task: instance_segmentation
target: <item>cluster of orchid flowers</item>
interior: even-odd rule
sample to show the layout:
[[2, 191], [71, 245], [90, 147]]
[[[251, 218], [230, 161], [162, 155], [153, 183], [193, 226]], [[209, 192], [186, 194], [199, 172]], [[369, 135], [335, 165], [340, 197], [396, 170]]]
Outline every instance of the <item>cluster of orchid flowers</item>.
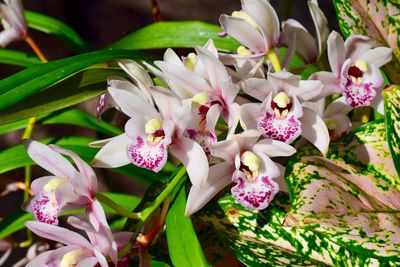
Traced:
[[[295, 147], [307, 140], [316, 146], [323, 155], [327, 153], [330, 141], [351, 132], [352, 123], [347, 114], [355, 108], [370, 106], [383, 113], [381, 92], [384, 84], [379, 68], [391, 59], [391, 49], [383, 47], [374, 47], [374, 42], [365, 36], [351, 36], [346, 41], [336, 32], [329, 33], [326, 19], [315, 0], [310, 0], [308, 4], [316, 29], [316, 39], [297, 21], [290, 19], [281, 24], [275, 11], [267, 0], [242, 0], [242, 10], [219, 17], [223, 30], [220, 36], [230, 35], [242, 44], [235, 54], [219, 53], [211, 40], [203, 47], [195, 46], [195, 52], [181, 58], [170, 48], [165, 52], [163, 61], [155, 61], [153, 65], [126, 60], [119, 61], [119, 65], [131, 80], [109, 76], [107, 92], [101, 96], [97, 110], [99, 118], [107, 109], [115, 108], [129, 117], [122, 135], [92, 143], [92, 147], [101, 147], [91, 165], [98, 168], [115, 168], [130, 164], [156, 172], [160, 172], [170, 156], [177, 158], [185, 167], [191, 183], [186, 209], [187, 217], [199, 210], [221, 190], [232, 184], [231, 193], [236, 201], [251, 210], [265, 209], [280, 190], [286, 190], [282, 179], [284, 168], [270, 158], [292, 156], [296, 151]], [[67, 246], [41, 254], [27, 266], [52, 266], [57, 263], [61, 266], [108, 266], [108, 261], [118, 264], [118, 250], [131, 238], [129, 233], [112, 234], [103, 210], [96, 197], [97, 179], [93, 169], [72, 152], [53, 145], [47, 146], [34, 141], [26, 141], [27, 153], [36, 163], [54, 175], [36, 179], [30, 187], [34, 195], [26, 206], [38, 222], [27, 222], [27, 227], [40, 236], [60, 242]], [[327, 49], [331, 72], [323, 71], [315, 73], [305, 80], [289, 71], [289, 63], [296, 53], [307, 64], [315, 64]], [[78, 234], [57, 226], [59, 213], [63, 210], [83, 207], [86, 211], [86, 218], [69, 217], [68, 221], [71, 225], [86, 232], [89, 241]], [[19, 29], [12, 19], [13, 5], [11, 0], [8, 6], [1, 4], [0, 9], [5, 30], [0, 36], [1, 45], [7, 44]], [[335, 99], [325, 109], [325, 99], [328, 95]], [[76, 166], [72, 165], [64, 156], [71, 157]], [[285, 54], [280, 47], [287, 47]]]

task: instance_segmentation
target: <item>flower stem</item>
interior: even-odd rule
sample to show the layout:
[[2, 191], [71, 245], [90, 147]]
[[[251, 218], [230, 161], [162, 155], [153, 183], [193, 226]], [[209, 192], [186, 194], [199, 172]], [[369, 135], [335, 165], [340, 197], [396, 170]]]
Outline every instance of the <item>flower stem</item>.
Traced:
[[43, 63], [44, 63], [48, 62], [47, 58], [46, 58], [41, 50], [37, 44], [30, 35], [26, 35], [24, 38], [24, 39], [27, 43], [32, 49], [38, 57], [42, 62]]
[[159, 6], [157, 0], [151, 0], [152, 10], [151, 9], [152, 13], [153, 19], [155, 22], [161, 21], [162, 19], [161, 11]]
[[267, 52], [267, 56], [271, 63], [276, 73], [282, 71], [282, 68], [278, 57], [273, 47]]
[[96, 197], [101, 203], [105, 204], [111, 208], [118, 213], [118, 214], [131, 219], [140, 219], [139, 214], [130, 212], [124, 209], [112, 200], [103, 194], [102, 193], [98, 193], [97, 192]]

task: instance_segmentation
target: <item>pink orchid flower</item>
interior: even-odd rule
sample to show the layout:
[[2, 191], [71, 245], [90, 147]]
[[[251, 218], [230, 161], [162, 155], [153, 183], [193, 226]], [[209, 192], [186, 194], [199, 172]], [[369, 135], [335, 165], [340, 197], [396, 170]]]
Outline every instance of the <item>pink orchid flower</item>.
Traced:
[[[221, 15], [219, 19], [225, 34], [228, 34], [237, 40], [249, 50], [248, 54], [258, 56], [263, 56], [278, 43], [280, 35], [280, 25], [278, 17], [274, 9], [271, 5], [268, 0], [242, 0], [242, 10], [233, 12], [231, 16], [227, 15]], [[239, 53], [240, 54], [246, 54], [248, 53]]]
[[[26, 267], [47, 266], [94, 266], [108, 267], [107, 256], [112, 260], [114, 266], [118, 264], [117, 247], [121, 248], [124, 244], [119, 244], [117, 240], [121, 240], [117, 235], [123, 234], [118, 232], [114, 238], [108, 226], [102, 227], [97, 231], [88, 223], [74, 217], [70, 217], [68, 221], [72, 225], [85, 232], [89, 240], [77, 233], [64, 228], [35, 221], [26, 222], [26, 226], [34, 233], [44, 238], [65, 244], [66, 245], [57, 249], [48, 251], [41, 254], [27, 264]], [[124, 233], [124, 235], [130, 237], [131, 233]], [[123, 238], [125, 243], [127, 238]]]
[[336, 32], [332, 32], [328, 39], [328, 56], [332, 72], [318, 72], [312, 75], [311, 79], [320, 80], [325, 85], [325, 95], [336, 93], [341, 93], [345, 98], [348, 105], [354, 108], [371, 105], [383, 114], [383, 104], [381, 92], [384, 85], [382, 76], [379, 70], [379, 68], [391, 60], [392, 51], [390, 48], [382, 47], [373, 48], [373, 41], [367, 37], [357, 35], [351, 36], [344, 42], [343, 38]]
[[316, 34], [316, 39], [297, 21], [293, 19], [288, 19], [282, 23], [282, 28], [286, 41], [286, 42], [290, 49], [291, 46], [295, 47], [296, 51], [300, 54], [307, 63], [315, 63], [319, 58], [326, 48], [326, 42], [328, 38], [329, 31], [327, 19], [320, 8], [319, 8], [317, 0], [308, 0], [308, 6], [315, 26]]
[[211, 130], [213, 125], [221, 114], [228, 124], [230, 135], [234, 132], [239, 120], [238, 113], [239, 109], [239, 105], [234, 102], [236, 96], [239, 90], [238, 86], [234, 84], [225, 67], [219, 60], [215, 54], [204, 48], [196, 47], [196, 51], [203, 66], [207, 66], [205, 76], [182, 66], [162, 61], [156, 61], [155, 63], [161, 70], [171, 90], [181, 99], [186, 102], [191, 102], [191, 106], [196, 107], [199, 115], [204, 117]]
[[[60, 211], [64, 210], [85, 207], [92, 224], [98, 229], [102, 224], [105, 225], [106, 221], [103, 209], [95, 196], [97, 191], [97, 178], [92, 168], [77, 155], [73, 152], [54, 145], [47, 146], [35, 141], [29, 140], [25, 140], [24, 144], [26, 145], [28, 155], [41, 167], [53, 174], [53, 176], [46, 176], [34, 180], [31, 185], [31, 189], [34, 195], [29, 201], [26, 208], [34, 215], [35, 219], [41, 222], [57, 225]], [[77, 168], [74, 167], [63, 155], [71, 157]]]
[[219, 142], [212, 147], [212, 155], [225, 160], [210, 167], [210, 173], [205, 183], [201, 186], [193, 185], [190, 191], [185, 212], [187, 216], [192, 214], [200, 209], [214, 196], [221, 190], [233, 182], [237, 184], [231, 188], [231, 192], [236, 201], [245, 207], [252, 210], [260, 210], [266, 208], [279, 190], [279, 184], [272, 179], [280, 177], [280, 168], [268, 157], [287, 156], [294, 154], [296, 150], [291, 146], [283, 142], [267, 139], [262, 140], [257, 142], [260, 136], [259, 132], [255, 130], [249, 130], [239, 134], [234, 135], [228, 140]]
[[329, 104], [324, 113], [322, 117], [327, 127], [332, 141], [340, 138], [350, 133], [353, 128], [352, 123], [350, 119], [347, 115], [353, 108], [347, 105], [345, 97], [340, 97], [330, 104]]
[[243, 90], [251, 96], [264, 102], [244, 104], [241, 109], [241, 124], [244, 129], [258, 129], [265, 138], [269, 138], [283, 142], [290, 143], [301, 135], [312, 143], [324, 154], [327, 152], [329, 144], [329, 135], [325, 124], [321, 117], [311, 109], [302, 106], [302, 103], [320, 99], [323, 86], [321, 82], [317, 81], [302, 81], [300, 77], [283, 71], [278, 73], [267, 73], [268, 79], [249, 79], [243, 82]]
[[109, 88], [108, 91], [123, 113], [132, 118], [125, 124], [125, 133], [110, 140], [102, 148], [96, 155], [92, 163], [93, 166], [107, 168], [113, 168], [122, 166], [131, 163], [137, 166], [157, 172], [161, 170], [167, 160], [168, 153], [168, 149], [183, 163], [193, 184], [197, 184], [208, 176], [208, 163], [207, 158], [201, 146], [190, 138], [184, 135], [186, 129], [191, 119], [190, 107], [182, 104], [180, 100], [170, 91], [161, 87], [152, 87], [151, 91], [157, 110], [152, 104], [142, 97], [125, 90], [114, 88]]
[[2, 32], [0, 32], [0, 46], [3, 47], [7, 46], [10, 43], [14, 41], [19, 40], [26, 36], [27, 32], [27, 23], [24, 16], [24, 11], [23, 6], [21, 0], [4, 0], [5, 3], [0, 3], [0, 14], [1, 22], [4, 28]]

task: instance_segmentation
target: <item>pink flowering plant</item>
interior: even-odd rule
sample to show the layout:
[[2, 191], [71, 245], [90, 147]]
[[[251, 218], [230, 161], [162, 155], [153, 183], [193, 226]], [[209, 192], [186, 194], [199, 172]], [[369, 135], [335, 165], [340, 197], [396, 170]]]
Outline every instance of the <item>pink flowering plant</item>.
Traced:
[[[2, 212], [0, 223], [0, 266], [99, 266], [103, 267], [144, 266], [359, 266], [396, 266], [400, 260], [400, 50], [399, 4], [393, 0], [333, 0], [341, 32], [329, 29], [327, 17], [316, 0], [308, 0], [305, 7], [314, 29], [314, 35], [298, 20], [291, 18], [283, 19], [273, 0], [241, 0], [240, 10], [214, 18], [220, 25], [192, 21], [166, 22], [156, 0], [151, 1], [154, 22], [108, 45], [106, 49], [94, 50], [71, 28], [61, 21], [36, 12], [24, 10], [22, 0], [5, 0], [0, 3], [0, 17], [3, 27], [0, 36], [0, 51], [0, 62], [25, 68], [0, 80], [0, 133], [3, 139], [0, 155]], [[47, 60], [47, 53], [31, 28], [54, 36], [75, 54], [65, 58]], [[24, 41], [32, 52], [23, 53], [13, 43]]]

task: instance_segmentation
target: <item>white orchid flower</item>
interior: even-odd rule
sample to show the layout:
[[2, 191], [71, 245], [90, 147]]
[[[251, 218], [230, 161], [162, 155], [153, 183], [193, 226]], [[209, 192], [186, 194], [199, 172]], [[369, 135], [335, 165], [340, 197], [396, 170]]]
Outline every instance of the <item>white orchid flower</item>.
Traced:
[[372, 106], [379, 112], [383, 114], [383, 102], [381, 93], [384, 85], [383, 78], [379, 70], [379, 68], [391, 60], [392, 52], [391, 48], [381, 47], [373, 48], [373, 41], [367, 37], [358, 35], [351, 36], [344, 42], [343, 38], [336, 32], [332, 32], [328, 39], [328, 56], [332, 72], [328, 72], [324, 71], [315, 73], [310, 79], [319, 80], [325, 85], [325, 95], [336, 93], [341, 93], [345, 98], [348, 105], [354, 108], [365, 106]]
[[202, 186], [193, 185], [189, 192], [185, 214], [188, 216], [194, 213], [200, 209], [214, 196], [221, 190], [233, 182], [237, 184], [231, 188], [231, 192], [236, 201], [245, 207], [252, 210], [260, 210], [266, 208], [279, 190], [279, 184], [272, 179], [280, 177], [280, 168], [268, 157], [289, 156], [295, 153], [295, 149], [291, 146], [285, 143], [278, 141], [265, 139], [257, 142], [260, 136], [259, 132], [255, 130], [249, 130], [240, 134], [234, 135], [228, 140], [219, 142], [212, 147], [212, 155], [225, 160], [209, 168], [210, 172], [206, 182]]
[[267, 0], [242, 0], [242, 10], [233, 12], [231, 16], [227, 15], [221, 15], [219, 19], [225, 34], [228, 34], [240, 42], [244, 47], [239, 50], [239, 54], [244, 55], [263, 56], [278, 43], [280, 35], [280, 25], [278, 17], [274, 9]]
[[282, 30], [284, 34], [287, 44], [290, 48], [293, 45], [298, 53], [302, 56], [307, 63], [315, 63], [319, 58], [326, 48], [326, 42], [328, 38], [329, 32], [328, 23], [327, 19], [320, 8], [319, 8], [317, 0], [308, 0], [308, 6], [315, 26], [316, 34], [316, 39], [297, 21], [293, 19], [288, 19], [282, 23]]
[[0, 46], [3, 47], [7, 46], [10, 43], [14, 41], [19, 40], [25, 37], [27, 33], [27, 24], [26, 20], [24, 16], [24, 9], [21, 0], [4, 0], [4, 3], [0, 3], [0, 14], [1, 22], [4, 28], [2, 32], [0, 32]]
[[312, 143], [324, 154], [327, 152], [329, 144], [329, 135], [325, 124], [321, 117], [311, 109], [302, 106], [302, 102], [320, 100], [323, 86], [320, 81], [301, 80], [299, 76], [294, 75], [288, 72], [283, 71], [276, 73], [267, 73], [268, 80], [255, 78], [247, 80], [243, 82], [243, 90], [249, 95], [263, 102], [261, 103], [251, 103], [242, 105], [240, 114], [241, 124], [244, 129], [258, 129], [265, 138], [269, 138], [283, 142], [290, 143], [301, 135]]

